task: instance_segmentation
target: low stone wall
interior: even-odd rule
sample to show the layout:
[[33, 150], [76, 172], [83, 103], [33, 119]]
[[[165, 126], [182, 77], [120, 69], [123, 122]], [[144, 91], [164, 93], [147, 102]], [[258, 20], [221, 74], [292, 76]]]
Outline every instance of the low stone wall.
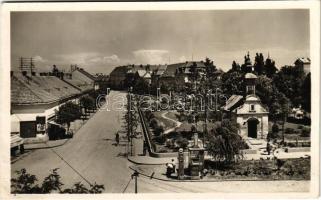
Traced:
[[257, 154], [257, 150], [255, 149], [245, 149], [240, 151], [244, 154]]
[[285, 148], [285, 152], [289, 153], [300, 152], [310, 152], [311, 150], [311, 148], [309, 147], [296, 147], [294, 148]]

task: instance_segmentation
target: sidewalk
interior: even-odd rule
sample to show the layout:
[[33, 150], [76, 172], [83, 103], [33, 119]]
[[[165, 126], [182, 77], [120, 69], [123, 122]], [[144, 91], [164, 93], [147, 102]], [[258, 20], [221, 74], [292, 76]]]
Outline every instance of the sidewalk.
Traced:
[[25, 144], [24, 143], [24, 148], [27, 150], [41, 149], [46, 148], [51, 148], [61, 146], [65, 144], [70, 139], [72, 138], [65, 138], [67, 139], [55, 140], [50, 140], [46, 142], [42, 143]]
[[167, 163], [170, 163], [173, 158], [175, 163], [177, 162], [177, 158], [175, 157], [157, 158], [152, 157], [148, 156], [132, 156], [127, 159], [135, 164], [140, 165], [163, 165]]

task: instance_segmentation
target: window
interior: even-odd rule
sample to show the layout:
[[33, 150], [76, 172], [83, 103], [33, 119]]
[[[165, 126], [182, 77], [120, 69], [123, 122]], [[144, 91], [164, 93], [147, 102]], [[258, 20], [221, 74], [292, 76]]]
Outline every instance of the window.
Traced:
[[250, 106], [250, 111], [255, 112], [255, 106], [256, 105], [252, 104]]

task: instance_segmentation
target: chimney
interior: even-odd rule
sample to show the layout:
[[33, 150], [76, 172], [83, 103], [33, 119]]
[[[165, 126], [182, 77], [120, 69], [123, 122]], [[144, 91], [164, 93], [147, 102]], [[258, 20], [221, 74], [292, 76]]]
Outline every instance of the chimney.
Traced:
[[194, 147], [198, 147], [198, 134], [196, 131], [194, 134]]

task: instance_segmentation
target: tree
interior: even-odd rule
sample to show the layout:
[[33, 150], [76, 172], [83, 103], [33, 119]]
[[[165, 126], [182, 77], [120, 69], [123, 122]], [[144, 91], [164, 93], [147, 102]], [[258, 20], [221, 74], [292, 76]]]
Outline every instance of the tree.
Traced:
[[275, 122], [272, 126], [272, 133], [271, 138], [276, 138], [278, 134], [279, 130], [279, 128], [277, 124]]
[[246, 145], [242, 139], [237, 133], [238, 125], [228, 120], [224, 120], [220, 125], [210, 131], [209, 137], [208, 150], [209, 154], [212, 155], [215, 160], [219, 162], [223, 161], [224, 163], [228, 164], [244, 157], [240, 150], [245, 148], [247, 146]]
[[258, 76], [258, 78], [256, 80], [256, 93], [260, 98], [263, 104], [268, 105], [269, 108], [272, 104], [273, 102], [273, 95], [275, 91], [275, 89], [277, 88], [273, 87], [273, 83], [271, 79], [265, 76]]
[[241, 70], [241, 68], [239, 64], [234, 61], [233, 61], [232, 65], [232, 69], [230, 70], [240, 72]]
[[138, 94], [145, 94], [146, 91], [149, 91], [149, 85], [147, 81], [143, 78], [139, 77], [135, 82], [133, 89], [134, 92]]
[[184, 138], [180, 135], [175, 141], [179, 148], [187, 149], [186, 148], [188, 147], [189, 141], [185, 138]]
[[260, 75], [264, 73], [264, 58], [262, 53], [258, 54], [260, 53], [256, 53], [255, 61], [254, 66], [254, 72], [258, 75]]
[[268, 76], [266, 77], [272, 78], [274, 75], [278, 70], [275, 65], [275, 62], [271, 59], [268, 57], [265, 62], [264, 68], [265, 74]]
[[95, 103], [96, 103], [94, 98], [88, 95], [86, 95], [80, 98], [80, 102], [81, 108], [82, 106], [85, 110], [85, 112], [86, 114], [88, 110], [92, 110], [95, 109]]
[[61, 182], [61, 178], [57, 171], [58, 171], [58, 168], [52, 170], [50, 174], [46, 177], [44, 179], [41, 185], [38, 185], [37, 182], [38, 180], [35, 175], [28, 174], [24, 168], [19, 171], [14, 172], [19, 176], [11, 179], [11, 185], [12, 193], [17, 194], [37, 194], [56, 193], [54, 192], [63, 193], [90, 193], [94, 194], [97, 193], [101, 193], [105, 189], [103, 185], [99, 185], [95, 183], [88, 188], [80, 182], [74, 184], [71, 188], [67, 188], [63, 189], [62, 186], [65, 185]]
[[294, 106], [298, 106], [301, 105], [302, 101], [305, 97], [301, 96], [302, 92], [301, 90], [305, 78], [304, 73], [300, 68], [299, 66], [285, 66], [280, 69], [279, 73], [278, 73], [273, 76], [273, 81], [277, 87], [279, 91], [283, 93], [287, 98], [291, 100], [291, 101]]
[[204, 64], [206, 68], [206, 73], [207, 77], [211, 77], [216, 70], [217, 70], [215, 64], [214, 66], [214, 62], [208, 58], [206, 57]]
[[308, 111], [309, 113], [311, 110], [311, 73], [309, 73], [304, 80], [304, 83], [303, 81], [301, 92], [302, 90], [302, 94], [301, 94], [303, 98], [302, 99], [302, 108]]
[[192, 90], [196, 90], [198, 88], [195, 88], [197, 81], [201, 78], [200, 74], [200, 70], [202, 69], [198, 68], [198, 67], [196, 62], [193, 62], [191, 66], [189, 68], [190, 75], [189, 75], [192, 81], [192, 86], [191, 84]]
[[[125, 121], [126, 126], [125, 127], [127, 134], [135, 134], [138, 126], [139, 120], [138, 116], [138, 112], [136, 108], [132, 105], [130, 109], [129, 104], [127, 104], [127, 110], [123, 118]], [[128, 135], [126, 136], [130, 137], [130, 135]]]
[[67, 126], [67, 130], [69, 130], [70, 124], [73, 121], [77, 119], [80, 119], [81, 115], [80, 107], [76, 104], [70, 101], [60, 106], [58, 110], [56, 110], [56, 119], [55, 121], [60, 124], [66, 124]]
[[243, 95], [245, 92], [244, 74], [240, 72], [236, 71], [232, 71], [234, 72], [228, 72], [222, 75], [222, 89], [224, 94], [232, 95], [235, 94]]
[[159, 136], [163, 134], [164, 132], [164, 126], [162, 125], [157, 125], [154, 130], [154, 134], [157, 136]]

